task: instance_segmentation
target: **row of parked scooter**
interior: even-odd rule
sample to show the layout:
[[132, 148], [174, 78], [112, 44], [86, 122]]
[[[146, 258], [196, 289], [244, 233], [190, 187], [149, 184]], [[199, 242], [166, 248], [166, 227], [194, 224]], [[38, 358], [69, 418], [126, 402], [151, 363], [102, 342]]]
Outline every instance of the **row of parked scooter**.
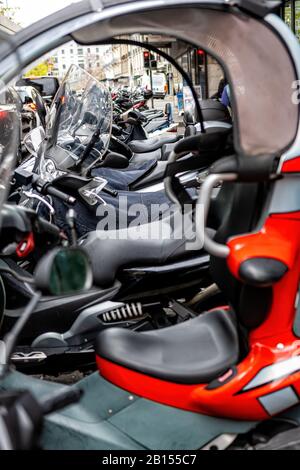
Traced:
[[[196, 239], [193, 207], [199, 189], [211, 163], [232, 151], [232, 127], [230, 113], [219, 101], [209, 100], [200, 103], [206, 131], [215, 137], [203, 142], [203, 153], [196, 159], [183, 147], [183, 156], [178, 144], [198, 134], [199, 118], [196, 109], [184, 116], [183, 135], [172, 133], [150, 137], [146, 129], [145, 122], [165, 127], [163, 112], [148, 109], [143, 111], [135, 104], [121, 114], [105, 87], [95, 79], [84, 80], [85, 71], [72, 66], [55, 97], [43, 126], [36, 127], [23, 139], [28, 156], [15, 170], [7, 203], [2, 211], [1, 262], [1, 288], [6, 300], [1, 329], [2, 337], [9, 338], [18, 330], [18, 341], [6, 347], [6, 360], [25, 373], [56, 373], [78, 369], [85, 371], [95, 367], [95, 343], [98, 333], [110, 327], [120, 327], [133, 331], [153, 331], [182, 323], [196, 316], [199, 309], [216, 306], [222, 296], [210, 279], [208, 255], [200, 249]], [[59, 281], [52, 291], [48, 269], [46, 279], [39, 260], [51, 250], [64, 246], [79, 247], [89, 254], [93, 277], [93, 287], [80, 292], [66, 293]], [[40, 405], [40, 415], [49, 413], [79, 399], [81, 393], [76, 389], [60, 393]], [[183, 201], [179, 198], [174, 212], [173, 184], [181, 187], [191, 205], [187, 214], [189, 222], [179, 238], [174, 236]], [[99, 208], [114, 209], [117, 219], [116, 226], [99, 229], [103, 216], [99, 215]], [[169, 197], [165, 192], [164, 183], [168, 162], [176, 147], [180, 157], [174, 172], [169, 174]], [[128, 214], [136, 203], [142, 205], [146, 214], [136, 223]], [[69, 274], [59, 263], [60, 250], [54, 268], [62, 274]], [[47, 295], [37, 299], [35, 291], [32, 287], [34, 283]], [[164, 210], [153, 215], [151, 208], [157, 204]], [[127, 216], [124, 223], [120, 223], [122, 210]], [[127, 207], [119, 207], [122, 199], [126, 198]], [[196, 153], [201, 142], [196, 139], [194, 143]], [[191, 250], [186, 250], [187, 242], [195, 244]], [[141, 226], [146, 235], [141, 237], [139, 233]]]
[[[56, 77], [48, 76], [43, 77], [23, 77], [17, 80], [15, 86], [10, 86], [7, 91], [6, 101], [16, 103], [18, 111], [18, 116], [20, 128], [18, 158], [19, 163], [28, 156], [27, 150], [24, 141], [26, 137], [34, 128], [39, 127], [45, 128], [47, 116], [50, 107], [59, 87], [59, 82]], [[114, 114], [114, 124], [120, 123], [123, 127], [122, 132], [118, 137], [128, 142], [133, 139], [132, 132], [132, 128], [124, 118], [129, 115], [133, 111], [139, 112], [140, 128], [141, 138], [153, 137], [172, 130], [176, 133], [177, 125], [173, 119], [173, 112], [171, 103], [167, 103], [164, 110], [150, 109], [147, 104], [149, 100], [153, 98], [153, 94], [151, 90], [140, 88], [130, 91], [128, 89], [120, 88], [111, 92]], [[84, 90], [80, 90], [79, 95]]]
[[[172, 325], [190, 317], [192, 313], [183, 304], [197, 307], [203, 296], [211, 307], [219, 300], [218, 290], [209, 290], [208, 256], [196, 246], [186, 251], [186, 242], [195, 235], [193, 221], [191, 227], [184, 227], [181, 237], [161, 233], [166, 226], [174, 227], [180, 207], [175, 206], [165, 193], [164, 182], [169, 157], [176, 145], [184, 136], [173, 133], [149, 138], [143, 126], [144, 114], [133, 109], [114, 125], [116, 119], [109, 92], [96, 80], [85, 90], [80, 86], [85, 72], [72, 67], [58, 92], [52, 105], [46, 130], [40, 127], [31, 132], [25, 140], [30, 157], [15, 170], [9, 200], [13, 205], [7, 207], [3, 222], [3, 246], [9, 242], [10, 232], [4, 237], [6, 224], [10, 227], [12, 217], [28, 217], [25, 207], [34, 211], [38, 226], [42, 219], [42, 226], [34, 236], [34, 241], [26, 223], [18, 235], [18, 247], [12, 246], [5, 253], [0, 263], [26, 277], [34, 272], [37, 261], [49, 248], [64, 243], [78, 245], [91, 254], [94, 276], [94, 288], [87, 293], [67, 297], [43, 298], [22, 333], [12, 362], [29, 371], [59, 370], [87, 366], [94, 362], [94, 341], [100, 330], [112, 326], [122, 326], [135, 330], [146, 330]], [[173, 178], [179, 173], [179, 181], [192, 205], [210, 163], [232, 151], [232, 125], [229, 111], [218, 101], [209, 100], [200, 102], [206, 129], [215, 136], [210, 147], [195, 164], [186, 154], [181, 160]], [[32, 296], [32, 289], [30, 285], [12, 277], [10, 271], [2, 273], [7, 299], [2, 329], [4, 334], [10, 330]], [[197, 135], [197, 111], [185, 114], [185, 136]], [[129, 215], [136, 204], [142, 206], [144, 212], [135, 224], [136, 214]], [[112, 225], [104, 226], [103, 222], [109, 210], [113, 211]], [[142, 225], [146, 235], [140, 236], [137, 230]], [[157, 206], [162, 207], [162, 213], [152, 211]], [[215, 220], [212, 224], [212, 230], [219, 223]], [[80, 88], [80, 98], [74, 92]]]
[[[173, 0], [166, 2], [122, 2], [122, 6], [108, 0], [100, 8], [84, 1], [13, 38], [22, 67], [52, 47], [51, 33], [55, 34], [55, 44], [73, 39], [85, 44], [96, 43], [138, 30], [179, 35], [181, 39], [210, 51], [226, 68], [234, 121], [227, 108], [215, 100], [196, 102], [194, 112], [185, 114], [183, 135], [161, 136], [145, 139], [142, 112], [135, 110], [116, 117], [110, 94], [96, 79], [84, 79], [84, 71], [72, 67], [57, 93], [48, 115], [46, 129], [35, 129], [25, 142], [31, 156], [16, 169], [10, 183], [8, 202], [1, 207], [1, 317], [0, 444], [7, 449], [32, 447], [37, 441], [42, 448], [111, 450], [250, 449], [293, 446], [299, 444], [300, 402], [299, 260], [300, 256], [299, 145], [299, 106], [290, 97], [290, 86], [300, 78], [299, 42], [273, 11], [277, 2], [194, 0], [191, 5]], [[13, 162], [14, 109], [6, 104], [1, 122], [0, 196], [4, 199]], [[97, 370], [69, 387], [30, 376], [27, 372], [75, 370]], [[0, 49], [0, 59], [6, 82], [11, 75], [11, 40], [8, 47]], [[274, 95], [280, 112], [274, 114]]]
[[[176, 132], [178, 125], [174, 122], [172, 104], [170, 103], [166, 103], [164, 110], [156, 109], [153, 106], [150, 110], [148, 104], [149, 100], [153, 100], [153, 94], [152, 90], [140, 88], [129, 93], [128, 90], [121, 89], [116, 93], [112, 93], [113, 104], [114, 108], [114, 120], [117, 125], [118, 122], [124, 124], [124, 116], [135, 118], [138, 116], [144, 132], [137, 138], [144, 139], [150, 137], [157, 136], [170, 131]], [[129, 134], [129, 136], [123, 136], [128, 139], [128, 141], [136, 139], [134, 135]]]

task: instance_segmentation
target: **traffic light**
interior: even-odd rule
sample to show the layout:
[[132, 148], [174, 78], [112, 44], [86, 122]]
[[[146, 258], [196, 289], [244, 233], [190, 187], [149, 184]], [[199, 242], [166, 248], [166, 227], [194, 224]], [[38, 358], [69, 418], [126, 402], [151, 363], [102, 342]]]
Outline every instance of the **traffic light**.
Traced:
[[151, 67], [155, 69], [156, 67], [157, 69], [157, 61], [154, 55], [154, 54], [151, 53]]
[[198, 62], [198, 66], [200, 66], [204, 65], [205, 53], [205, 51], [201, 49], [197, 49], [197, 56]]
[[149, 51], [145, 51], [143, 52], [144, 60], [144, 68], [150, 68], [150, 60], [151, 62], [151, 67], [153, 68], [157, 68], [157, 62], [153, 53]]
[[143, 56], [144, 54], [144, 68], [149, 68], [150, 66], [150, 52], [148, 51], [144, 51]]

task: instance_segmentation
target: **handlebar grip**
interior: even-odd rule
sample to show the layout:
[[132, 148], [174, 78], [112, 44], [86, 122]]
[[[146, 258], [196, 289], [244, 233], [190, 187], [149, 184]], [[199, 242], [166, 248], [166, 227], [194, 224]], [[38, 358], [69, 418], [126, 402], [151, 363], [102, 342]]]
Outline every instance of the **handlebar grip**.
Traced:
[[73, 197], [61, 191], [50, 185], [48, 185], [45, 190], [46, 193], [60, 199], [68, 204], [73, 205], [76, 203], [76, 199]]
[[72, 388], [70, 389], [64, 390], [45, 398], [40, 404], [43, 414], [46, 415], [54, 412], [66, 407], [67, 406], [78, 402], [83, 394], [83, 390], [79, 388]]
[[118, 195], [118, 191], [111, 189], [107, 187], [105, 187], [101, 190], [105, 193], [113, 197], [117, 197]]

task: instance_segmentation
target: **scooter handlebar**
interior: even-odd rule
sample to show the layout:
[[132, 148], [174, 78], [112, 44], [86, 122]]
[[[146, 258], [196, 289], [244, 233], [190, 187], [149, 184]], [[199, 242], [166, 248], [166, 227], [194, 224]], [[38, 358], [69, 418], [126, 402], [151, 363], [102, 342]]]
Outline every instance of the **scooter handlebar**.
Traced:
[[46, 193], [53, 196], [58, 198], [64, 202], [68, 204], [73, 205], [76, 203], [76, 199], [73, 197], [59, 190], [51, 185], [48, 185], [45, 190], [45, 194]]

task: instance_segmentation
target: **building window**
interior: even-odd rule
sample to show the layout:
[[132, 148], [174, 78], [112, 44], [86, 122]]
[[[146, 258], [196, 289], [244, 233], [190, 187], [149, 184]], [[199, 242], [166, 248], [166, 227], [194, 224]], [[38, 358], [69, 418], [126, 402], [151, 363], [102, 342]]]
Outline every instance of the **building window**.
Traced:
[[63, 63], [62, 68], [65, 70], [66, 69], [66, 65], [64, 64]]
[[70, 53], [72, 56], [73, 52], [73, 49], [70, 49]]
[[284, 20], [287, 25], [292, 29], [293, 29], [292, 20], [292, 5], [291, 1], [287, 1], [284, 7]]
[[287, 0], [281, 8], [280, 15], [285, 22], [290, 28], [299, 40], [300, 40], [300, 0]]
[[77, 50], [79, 55], [83, 55], [83, 48], [78, 48], [78, 50]]
[[298, 0], [295, 3], [295, 33], [298, 39], [299, 41], [300, 39], [300, 1]]
[[65, 54], [65, 50], [63, 48], [61, 51], [62, 54]]

